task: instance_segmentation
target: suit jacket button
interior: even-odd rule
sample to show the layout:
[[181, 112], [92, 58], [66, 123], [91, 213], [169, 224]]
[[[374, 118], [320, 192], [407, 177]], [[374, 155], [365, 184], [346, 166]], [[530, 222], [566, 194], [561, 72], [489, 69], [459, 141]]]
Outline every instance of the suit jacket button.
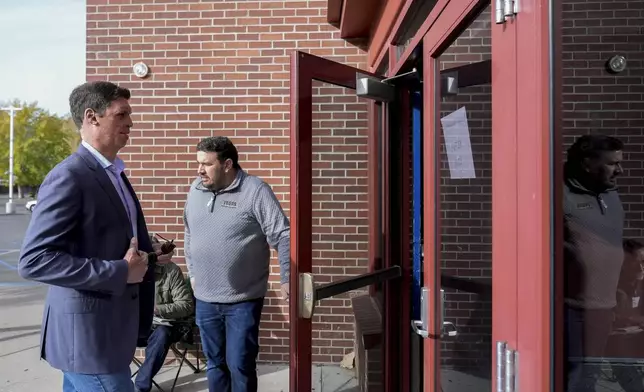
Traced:
[[134, 300], [138, 298], [138, 294], [132, 294], [132, 300]]

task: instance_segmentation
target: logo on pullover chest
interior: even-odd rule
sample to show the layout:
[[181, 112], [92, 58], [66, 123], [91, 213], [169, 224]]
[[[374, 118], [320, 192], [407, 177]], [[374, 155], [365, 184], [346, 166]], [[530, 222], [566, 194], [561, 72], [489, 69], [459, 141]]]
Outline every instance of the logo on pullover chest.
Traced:
[[237, 208], [237, 203], [236, 201], [225, 200], [220, 204], [224, 207], [231, 208]]
[[586, 202], [581, 202], [583, 203], [577, 203], [577, 209], [580, 210], [585, 210], [592, 209], [592, 205], [590, 203]]

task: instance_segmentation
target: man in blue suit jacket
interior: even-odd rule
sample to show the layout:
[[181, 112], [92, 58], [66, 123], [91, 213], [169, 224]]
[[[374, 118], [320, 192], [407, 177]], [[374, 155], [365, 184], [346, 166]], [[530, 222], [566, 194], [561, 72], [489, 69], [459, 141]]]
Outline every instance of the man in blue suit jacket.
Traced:
[[138, 338], [146, 338], [151, 326], [154, 306], [154, 268], [148, 268], [147, 253], [153, 251], [140, 205], [133, 189], [123, 171], [125, 166], [116, 154], [127, 144], [132, 123], [129, 90], [108, 82], [91, 82], [77, 87], [70, 95], [71, 112], [83, 140], [77, 151], [59, 164], [46, 176], [38, 195], [38, 206], [34, 211], [24, 240], [19, 263], [19, 273], [24, 278], [50, 285], [45, 305], [41, 341], [41, 356], [53, 367], [63, 371], [63, 392], [133, 392], [129, 366], [135, 352]]

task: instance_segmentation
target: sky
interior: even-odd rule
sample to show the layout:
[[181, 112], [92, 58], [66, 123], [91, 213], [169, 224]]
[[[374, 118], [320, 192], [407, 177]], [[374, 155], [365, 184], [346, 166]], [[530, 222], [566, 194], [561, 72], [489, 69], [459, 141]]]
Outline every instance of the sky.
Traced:
[[68, 96], [72, 89], [85, 81], [85, 0], [0, 0], [0, 74], [0, 103], [15, 99], [28, 102], [38, 101], [39, 106], [55, 114], [64, 115], [69, 113]]

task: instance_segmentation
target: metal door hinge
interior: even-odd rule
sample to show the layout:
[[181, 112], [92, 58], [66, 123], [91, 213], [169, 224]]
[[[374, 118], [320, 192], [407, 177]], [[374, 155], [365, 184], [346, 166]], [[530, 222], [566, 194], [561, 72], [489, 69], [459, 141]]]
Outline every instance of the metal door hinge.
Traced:
[[498, 341], [496, 345], [496, 365], [497, 369], [496, 378], [496, 392], [519, 392], [518, 383], [518, 353], [516, 350], [512, 350], [509, 345], [505, 342]]
[[454, 72], [450, 74], [441, 74], [441, 95], [443, 96], [458, 95], [458, 73]]
[[519, 10], [519, 0], [495, 0], [495, 22], [498, 24], [504, 24], [508, 19], [513, 17], [518, 14]]

